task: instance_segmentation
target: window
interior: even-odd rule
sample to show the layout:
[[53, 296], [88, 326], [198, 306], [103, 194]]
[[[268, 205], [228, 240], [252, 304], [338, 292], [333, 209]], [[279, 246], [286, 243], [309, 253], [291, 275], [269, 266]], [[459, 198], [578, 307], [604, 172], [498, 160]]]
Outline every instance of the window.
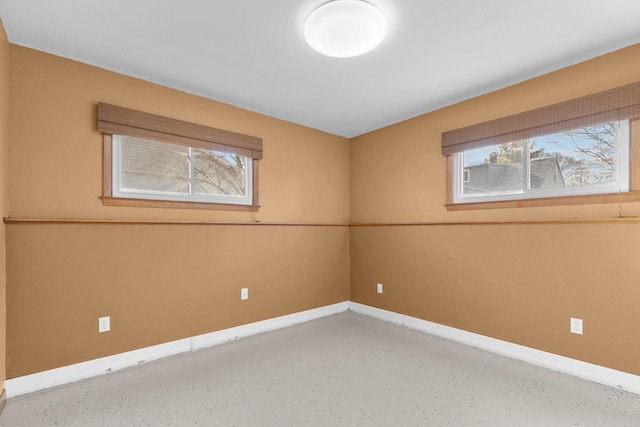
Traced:
[[104, 104], [98, 104], [98, 128], [104, 133], [103, 200], [104, 205], [194, 208], [256, 211], [258, 207], [257, 176], [258, 161], [262, 156], [262, 140], [257, 138]]
[[454, 154], [454, 203], [505, 200], [589, 194], [612, 193], [629, 190], [629, 121], [617, 121], [516, 141], [467, 150]]
[[250, 159], [245, 156], [213, 150], [208, 150], [127, 136], [113, 135], [113, 196], [121, 197], [200, 202], [227, 203], [250, 205], [252, 201]]
[[452, 210], [615, 202], [640, 200], [640, 82], [514, 115], [442, 133], [442, 154], [448, 157], [447, 209]]

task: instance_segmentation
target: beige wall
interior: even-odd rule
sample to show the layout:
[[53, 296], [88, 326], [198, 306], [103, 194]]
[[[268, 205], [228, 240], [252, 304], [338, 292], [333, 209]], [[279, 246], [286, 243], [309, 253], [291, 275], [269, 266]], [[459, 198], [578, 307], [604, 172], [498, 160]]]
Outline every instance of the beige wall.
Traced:
[[[11, 45], [11, 123], [10, 181], [12, 218], [55, 218], [289, 222], [300, 223], [348, 223], [348, 191], [349, 145], [346, 139], [19, 46]], [[347, 300], [349, 296], [348, 249], [348, 227], [279, 226], [116, 225], [13, 224], [7, 225], [8, 268], [7, 319], [7, 377], [10, 378], [168, 341]], [[264, 158], [260, 164], [260, 207], [259, 213], [145, 208], [106, 207], [101, 204], [102, 138], [96, 130], [96, 102], [104, 102], [264, 138]], [[111, 315], [112, 332], [97, 334], [97, 318]], [[250, 300], [240, 303], [241, 287], [250, 287]]]
[[[405, 227], [351, 227], [351, 296], [352, 300], [632, 373], [640, 374], [640, 359], [634, 356], [640, 352], [636, 325], [640, 323], [640, 311], [634, 302], [639, 301], [640, 224], [586, 224], [559, 224], [413, 226]], [[351, 144], [351, 223], [454, 222], [591, 218], [616, 218], [619, 207], [614, 204], [447, 212], [445, 208], [446, 163], [440, 152], [441, 132], [593, 93], [640, 80], [640, 44], [483, 96], [355, 138]], [[569, 317], [584, 319], [584, 336], [569, 334]], [[640, 215], [640, 203], [624, 205], [627, 214]], [[376, 282], [384, 283], [384, 295], [375, 294]]]
[[[7, 234], [9, 271], [7, 371], [10, 378], [130, 350], [348, 300], [348, 227], [189, 226], [177, 225], [49, 225], [9, 225]], [[97, 334], [97, 318], [110, 315], [112, 332]], [[250, 299], [240, 301], [241, 287], [248, 287]]]
[[[122, 75], [11, 44], [11, 128], [13, 145], [10, 156], [12, 166], [10, 180], [12, 196], [11, 215], [17, 217], [62, 218], [90, 218], [244, 220], [347, 223], [348, 219], [348, 190], [349, 147], [346, 139]], [[260, 200], [262, 207], [258, 213], [223, 212], [145, 208], [103, 207], [100, 199], [102, 180], [101, 134], [96, 130], [96, 105], [98, 101], [264, 138], [264, 158], [260, 163]]]
[[[634, 356], [640, 349], [634, 325], [640, 323], [640, 313], [633, 303], [639, 299], [640, 224], [569, 223], [555, 224], [414, 226], [406, 227], [225, 226], [188, 225], [16, 224], [7, 225], [7, 378], [350, 299], [410, 315], [640, 375], [640, 362]], [[635, 46], [355, 138], [350, 145], [345, 139], [79, 63], [12, 45], [9, 60], [1, 54], [2, 70], [10, 63], [10, 162], [11, 216], [15, 218], [57, 218], [299, 222], [303, 223], [448, 222], [616, 217], [616, 205], [598, 205], [457, 212], [445, 211], [445, 162], [440, 153], [440, 136], [443, 131], [523, 111], [640, 80], [640, 45]], [[266, 147], [260, 170], [261, 210], [257, 213], [109, 207], [101, 205], [101, 136], [95, 129], [95, 104], [100, 101], [261, 137]], [[570, 335], [568, 329], [570, 316], [584, 318], [585, 335]], [[112, 315], [112, 332], [97, 334], [97, 317]], [[239, 302], [239, 288], [249, 286], [251, 299]], [[640, 215], [639, 204], [626, 204], [625, 211]], [[384, 295], [375, 294], [375, 283], [384, 283]]]
[[[0, 217], [7, 216], [9, 209], [8, 163], [9, 145], [9, 44], [1, 19], [0, 21]], [[5, 360], [6, 306], [5, 295], [6, 289], [6, 270], [5, 231], [5, 227], [4, 223], [0, 223], [0, 390], [4, 390], [5, 368]]]
[[[578, 207], [529, 208], [457, 212], [447, 212], [445, 208], [445, 186], [446, 162], [441, 155], [440, 145], [442, 132], [540, 107], [635, 82], [640, 80], [640, 44], [622, 50], [476, 98], [355, 138], [351, 142], [351, 223], [380, 222], [451, 221], [612, 217], [619, 213], [616, 205], [585, 205]], [[640, 205], [625, 207], [631, 213], [640, 215]]]

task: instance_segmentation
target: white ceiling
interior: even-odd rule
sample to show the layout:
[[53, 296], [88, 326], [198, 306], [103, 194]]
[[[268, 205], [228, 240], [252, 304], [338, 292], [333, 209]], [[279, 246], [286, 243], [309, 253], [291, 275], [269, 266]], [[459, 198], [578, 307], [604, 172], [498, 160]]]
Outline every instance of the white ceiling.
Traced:
[[323, 0], [0, 0], [0, 14], [11, 42], [87, 63], [346, 137], [351, 137], [640, 42], [640, 0], [369, 0], [388, 17], [388, 36], [377, 49], [360, 57], [340, 59], [324, 57], [307, 46], [303, 38], [304, 20]]

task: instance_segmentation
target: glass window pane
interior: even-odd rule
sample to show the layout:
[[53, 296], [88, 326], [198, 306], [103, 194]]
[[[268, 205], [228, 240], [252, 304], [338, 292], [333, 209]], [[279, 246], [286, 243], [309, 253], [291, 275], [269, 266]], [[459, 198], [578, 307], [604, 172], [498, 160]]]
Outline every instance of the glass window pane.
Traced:
[[120, 138], [122, 151], [122, 167], [121, 184], [122, 190], [137, 191], [146, 191], [187, 194], [189, 193], [189, 170], [188, 147], [126, 136]]
[[[573, 195], [600, 194], [621, 191], [629, 191], [629, 120], [612, 122], [541, 136], [506, 144], [500, 144], [456, 154], [455, 166], [457, 186], [455, 190], [454, 202], [463, 201], [475, 202], [484, 201], [515, 200], [524, 198], [553, 197]], [[529, 157], [522, 160], [524, 152]]]
[[464, 152], [463, 159], [464, 166], [463, 171], [463, 195], [470, 195], [493, 194], [523, 192], [523, 143], [519, 141], [510, 143], [494, 145]]
[[531, 188], [545, 188], [572, 187], [599, 184], [615, 183], [617, 176], [616, 145], [616, 123], [606, 123], [601, 125], [577, 129], [556, 134], [548, 135], [532, 139], [530, 147]]
[[234, 154], [220, 152], [200, 149], [194, 149], [194, 168], [195, 186], [194, 193], [200, 195], [225, 195], [239, 197], [246, 196], [246, 170], [248, 161], [247, 157]]

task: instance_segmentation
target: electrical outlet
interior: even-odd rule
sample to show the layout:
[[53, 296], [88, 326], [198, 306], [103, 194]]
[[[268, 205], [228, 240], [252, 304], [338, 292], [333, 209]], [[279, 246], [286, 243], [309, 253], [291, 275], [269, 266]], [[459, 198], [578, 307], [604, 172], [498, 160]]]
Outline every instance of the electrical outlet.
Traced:
[[100, 317], [99, 320], [99, 333], [107, 332], [110, 331], [110, 316], [106, 316], [108, 317]]
[[383, 292], [383, 284], [379, 283], [377, 285], [377, 293], [382, 294]]
[[241, 300], [247, 300], [249, 296], [248, 289], [249, 288], [242, 288], [241, 291]]
[[570, 332], [572, 333], [579, 334], [583, 334], [583, 323], [582, 319], [572, 318], [570, 320]]

